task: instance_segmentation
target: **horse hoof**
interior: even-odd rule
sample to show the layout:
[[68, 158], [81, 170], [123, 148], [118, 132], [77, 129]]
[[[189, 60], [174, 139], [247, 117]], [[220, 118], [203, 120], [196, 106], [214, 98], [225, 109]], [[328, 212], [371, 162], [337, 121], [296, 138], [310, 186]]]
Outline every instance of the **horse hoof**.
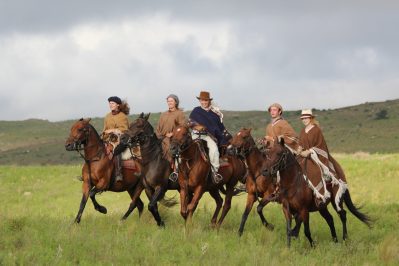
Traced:
[[101, 206], [97, 209], [100, 213], [107, 214], [107, 209], [105, 207]]
[[271, 231], [275, 230], [274, 229], [274, 225], [269, 223], [265, 224], [264, 224], [267, 229]]
[[333, 241], [334, 243], [338, 243], [338, 241], [337, 237], [333, 237]]
[[165, 224], [162, 220], [158, 225], [159, 227], [164, 228], [165, 228]]

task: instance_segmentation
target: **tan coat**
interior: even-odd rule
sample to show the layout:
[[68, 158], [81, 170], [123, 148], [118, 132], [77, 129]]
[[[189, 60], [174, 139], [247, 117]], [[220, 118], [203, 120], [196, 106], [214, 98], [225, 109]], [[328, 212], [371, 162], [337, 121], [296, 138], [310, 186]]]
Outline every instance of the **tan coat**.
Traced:
[[172, 161], [172, 159], [169, 153], [170, 142], [170, 138], [166, 137], [167, 132], [168, 133], [173, 132], [173, 131], [177, 125], [183, 125], [186, 123], [186, 119], [184, 114], [182, 110], [178, 109], [176, 111], [170, 112], [172, 111], [167, 111], [161, 114], [156, 130], [156, 134], [158, 138], [163, 138], [162, 145], [164, 156], [164, 157], [170, 161]]
[[117, 129], [123, 132], [127, 130], [129, 126], [129, 123], [128, 118], [126, 114], [122, 112], [120, 112], [116, 114], [112, 114], [112, 112], [111, 112], [107, 114], [104, 119], [104, 126], [103, 131], [105, 131], [111, 129]]
[[279, 136], [283, 136], [284, 140], [284, 141], [288, 146], [294, 150], [298, 150], [298, 137], [296, 133], [292, 127], [287, 121], [282, 118], [277, 118], [276, 120], [268, 124], [266, 128], [266, 136], [270, 136], [274, 139], [278, 138]]

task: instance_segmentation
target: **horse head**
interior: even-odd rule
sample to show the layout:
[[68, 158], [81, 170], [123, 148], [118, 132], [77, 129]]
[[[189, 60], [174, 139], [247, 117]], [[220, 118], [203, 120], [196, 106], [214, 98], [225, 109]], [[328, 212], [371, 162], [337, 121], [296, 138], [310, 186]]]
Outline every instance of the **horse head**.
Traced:
[[153, 135], [154, 131], [152, 126], [148, 121], [150, 114], [144, 115], [144, 113], [141, 113], [139, 117], [129, 125], [129, 129], [122, 134], [120, 140], [121, 144], [130, 146], [130, 147], [139, 145], [143, 144], [146, 138]]
[[251, 128], [247, 129], [248, 128], [241, 128], [237, 134], [233, 136], [233, 137], [230, 142], [230, 144], [227, 148], [227, 153], [231, 155], [239, 156], [244, 158], [248, 155], [251, 150], [255, 145], [255, 141], [251, 135]]
[[267, 160], [264, 161], [262, 169], [262, 175], [267, 176], [274, 176], [276, 175], [278, 171], [284, 170], [287, 166], [287, 164], [288, 158], [291, 153], [289, 149], [285, 146], [284, 137], [283, 139], [282, 137], [275, 140], [275, 144], [270, 146], [268, 150], [268, 153]]
[[191, 132], [190, 134], [189, 127], [185, 125], [179, 125], [178, 127], [177, 125], [173, 131], [173, 134], [170, 141], [170, 153], [171, 151], [173, 157], [177, 156], [189, 146], [192, 141]]
[[66, 141], [65, 143], [65, 147], [67, 151], [81, 150], [82, 148], [81, 146], [87, 144], [91, 128], [92, 128], [89, 122], [90, 122], [90, 118], [85, 119], [81, 118], [81, 119], [74, 123], [71, 128], [69, 136]]

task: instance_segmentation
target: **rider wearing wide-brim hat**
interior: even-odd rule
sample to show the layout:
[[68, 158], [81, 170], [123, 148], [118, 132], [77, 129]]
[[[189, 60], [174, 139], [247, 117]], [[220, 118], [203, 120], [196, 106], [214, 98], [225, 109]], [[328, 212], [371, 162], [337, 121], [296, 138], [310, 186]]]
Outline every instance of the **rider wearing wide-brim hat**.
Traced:
[[[219, 157], [219, 146], [227, 145], [232, 137], [226, 129], [223, 123], [223, 115], [219, 108], [218, 108], [212, 104], [213, 98], [210, 97], [210, 93], [207, 91], [201, 91], [199, 96], [195, 97], [200, 101], [200, 106], [195, 107], [192, 111], [189, 117], [189, 120], [192, 125], [199, 125], [203, 126], [206, 130], [207, 135], [200, 137], [205, 140], [209, 149], [209, 155], [210, 161], [212, 165], [212, 169], [214, 177], [214, 181], [219, 180], [221, 177], [218, 172], [220, 166]], [[199, 138], [200, 136], [196, 130], [193, 130], [193, 138]]]

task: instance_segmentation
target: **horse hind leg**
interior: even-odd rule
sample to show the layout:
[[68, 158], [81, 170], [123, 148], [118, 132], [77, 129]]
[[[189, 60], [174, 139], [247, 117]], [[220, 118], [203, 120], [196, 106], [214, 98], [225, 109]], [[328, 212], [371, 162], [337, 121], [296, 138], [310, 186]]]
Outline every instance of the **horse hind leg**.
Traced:
[[[211, 225], [214, 227], [215, 227], [217, 222], [217, 218], [219, 214], [220, 210], [221, 209], [223, 204], [223, 200], [221, 196], [220, 195], [218, 190], [212, 190], [208, 192], [214, 199], [216, 204], [216, 208], [212, 217], [211, 221]], [[220, 220], [219, 221], [221, 224]]]
[[220, 227], [224, 219], [231, 208], [232, 196], [233, 198], [234, 190], [234, 186], [228, 185], [227, 186], [226, 184], [227, 188], [226, 194], [224, 202], [221, 216], [218, 221], [217, 224], [218, 227]]
[[321, 215], [326, 221], [330, 229], [331, 234], [334, 242], [336, 243], [338, 242], [335, 228], [334, 223], [333, 217], [332, 216], [328, 210], [327, 208], [322, 208], [324, 209], [320, 209], [319, 212]]
[[331, 201], [333, 207], [338, 214], [340, 218], [343, 228], [343, 238], [344, 242], [348, 237], [347, 228], [347, 221], [346, 212], [344, 208], [343, 207], [343, 201], [341, 200], [340, 204], [339, 202], [340, 210], [338, 210], [336, 205], [334, 201]]

